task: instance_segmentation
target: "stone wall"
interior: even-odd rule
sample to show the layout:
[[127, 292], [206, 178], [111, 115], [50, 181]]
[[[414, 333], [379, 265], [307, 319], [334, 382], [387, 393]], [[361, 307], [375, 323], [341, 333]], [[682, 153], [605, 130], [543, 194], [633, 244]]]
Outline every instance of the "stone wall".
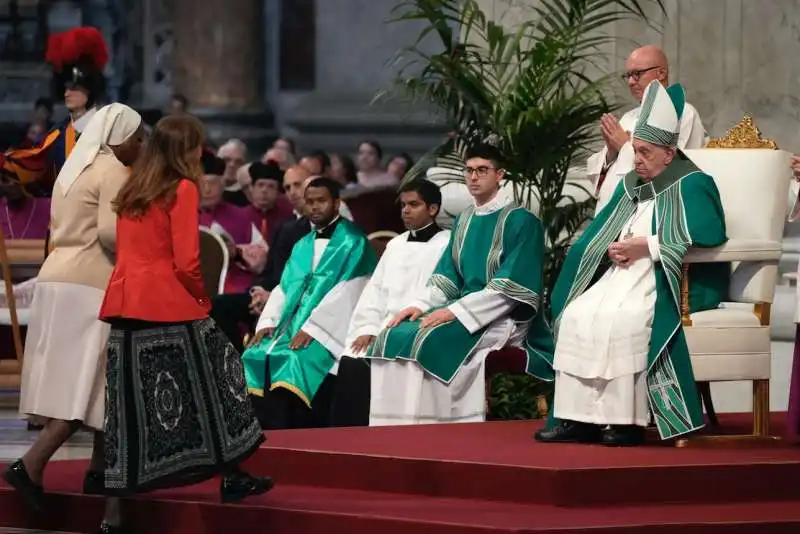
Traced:
[[[698, 110], [710, 135], [719, 136], [740, 120], [744, 113], [752, 114], [764, 135], [777, 141], [779, 146], [788, 150], [800, 149], [800, 64], [796, 59], [800, 53], [800, 21], [797, 17], [800, 0], [665, 0], [667, 15], [665, 19], [656, 9], [650, 9], [655, 29], [639, 21], [623, 21], [610, 29], [617, 42], [610, 48], [607, 68], [617, 71], [623, 71], [625, 57], [636, 45], [659, 44], [668, 55], [672, 80], [681, 82], [686, 88], [688, 98]], [[536, 0], [478, 0], [483, 8], [497, 20], [512, 24], [531, 15], [529, 6]], [[620, 82], [618, 91], [621, 98], [626, 98], [626, 90]]]

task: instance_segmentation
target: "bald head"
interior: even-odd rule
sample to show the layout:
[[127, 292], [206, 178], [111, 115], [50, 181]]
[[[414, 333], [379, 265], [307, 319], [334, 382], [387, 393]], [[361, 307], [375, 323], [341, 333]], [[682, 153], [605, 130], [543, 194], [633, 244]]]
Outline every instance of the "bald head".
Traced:
[[632, 96], [639, 102], [641, 102], [645, 89], [653, 80], [657, 80], [666, 86], [668, 83], [668, 62], [663, 50], [656, 46], [652, 45], [646, 45], [635, 50], [629, 55], [625, 63], [625, 79]]
[[266, 152], [261, 159], [262, 163], [267, 163], [268, 161], [272, 161], [279, 165], [281, 170], [287, 171], [288, 169], [296, 164], [295, 158], [289, 152], [282, 148], [274, 147]]
[[312, 174], [304, 167], [296, 164], [285, 171], [283, 184], [285, 193], [295, 209], [298, 213], [302, 213], [303, 202], [305, 186]]

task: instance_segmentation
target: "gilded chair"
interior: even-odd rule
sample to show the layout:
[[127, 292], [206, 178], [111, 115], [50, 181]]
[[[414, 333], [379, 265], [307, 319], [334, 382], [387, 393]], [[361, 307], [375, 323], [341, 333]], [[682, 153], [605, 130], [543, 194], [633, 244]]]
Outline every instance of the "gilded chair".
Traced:
[[[699, 391], [712, 421], [716, 421], [708, 382], [751, 381], [753, 385], [753, 430], [751, 435], [724, 438], [740, 441], [744, 438], [769, 440], [769, 387], [771, 372], [770, 309], [778, 276], [778, 266], [782, 251], [782, 238], [786, 213], [786, 200], [790, 183], [789, 153], [778, 150], [774, 142], [762, 138], [750, 117], [745, 117], [725, 138], [711, 140], [706, 148], [684, 151], [698, 167], [713, 177], [719, 190], [725, 214], [728, 242], [722, 246], [708, 249], [692, 248], [684, 259], [681, 295], [681, 318]], [[703, 262], [732, 262], [728, 301], [721, 304], [718, 309], [690, 313], [689, 290], [689, 265]], [[706, 436], [680, 440], [677, 445], [718, 441], [721, 437]]]
[[202, 226], [200, 228], [200, 262], [201, 272], [206, 292], [210, 297], [223, 293], [229, 265], [229, 255], [228, 248], [223, 239], [209, 228]]

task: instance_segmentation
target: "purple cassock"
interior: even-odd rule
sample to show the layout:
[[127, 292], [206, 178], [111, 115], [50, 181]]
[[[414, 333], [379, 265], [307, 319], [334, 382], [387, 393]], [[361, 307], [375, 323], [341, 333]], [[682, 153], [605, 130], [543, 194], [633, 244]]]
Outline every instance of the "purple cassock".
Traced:
[[280, 193], [274, 207], [266, 211], [262, 211], [252, 204], [247, 207], [253, 224], [263, 236], [270, 247], [273, 245], [276, 231], [283, 222], [296, 219], [292, 205], [284, 195]]
[[[254, 241], [253, 237], [254, 225], [252, 211], [247, 207], [240, 207], [224, 201], [213, 208], [200, 210], [200, 225], [210, 228], [216, 223], [224, 229], [237, 245], [246, 245]], [[225, 293], [240, 293], [247, 292], [251, 286], [255, 274], [246, 270], [236, 263], [230, 262], [225, 288]]]
[[31, 239], [45, 239], [49, 227], [50, 217], [50, 198], [43, 198], [25, 197], [18, 202], [9, 202], [7, 198], [2, 198], [2, 212], [0, 216], [2, 220], [2, 230], [6, 240]]

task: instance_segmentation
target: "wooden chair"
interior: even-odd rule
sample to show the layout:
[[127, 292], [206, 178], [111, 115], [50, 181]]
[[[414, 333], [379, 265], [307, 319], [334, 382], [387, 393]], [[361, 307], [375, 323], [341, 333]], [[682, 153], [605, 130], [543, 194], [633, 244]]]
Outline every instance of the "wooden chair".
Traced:
[[205, 289], [209, 297], [223, 293], [230, 261], [228, 248], [223, 239], [209, 228], [202, 226], [199, 228], [200, 242], [200, 265], [204, 283]]
[[397, 193], [396, 188], [387, 188], [359, 192], [351, 196], [342, 197], [353, 217], [353, 222], [368, 234], [381, 230], [388, 230], [400, 233], [405, 230], [397, 200]]
[[400, 234], [390, 230], [381, 230], [373, 232], [368, 235], [368, 239], [372, 245], [378, 257], [381, 257], [389, 241]]
[[[20, 316], [18, 312], [14, 295], [13, 282], [11, 271], [11, 263], [4, 234], [0, 228], [0, 266], [4, 283], [4, 289], [8, 306], [0, 315], [0, 324], [10, 326], [12, 331], [15, 359], [0, 359], [0, 387], [13, 388], [19, 388], [23, 359], [23, 347]], [[27, 324], [27, 309], [23, 316], [25, 324]], [[43, 253], [43, 246], [38, 249]]]
[[[745, 436], [699, 436], [677, 441], [678, 446], [726, 442], [753, 443], [770, 443], [779, 439], [769, 436], [769, 387], [771, 372], [770, 308], [774, 296], [782, 250], [782, 238], [786, 215], [786, 200], [790, 183], [789, 153], [778, 150], [774, 142], [763, 139], [750, 118], [746, 118], [729, 132], [726, 138], [712, 140], [706, 148], [685, 151], [698, 167], [713, 177], [718, 187], [725, 212], [728, 241], [725, 245], [711, 249], [690, 249], [684, 260], [681, 299], [681, 316], [694, 372], [704, 404], [711, 419], [715, 419], [709, 382], [751, 381], [753, 385], [753, 432]], [[688, 266], [692, 264], [706, 262], [732, 262], [729, 300], [716, 309], [690, 314]]]

